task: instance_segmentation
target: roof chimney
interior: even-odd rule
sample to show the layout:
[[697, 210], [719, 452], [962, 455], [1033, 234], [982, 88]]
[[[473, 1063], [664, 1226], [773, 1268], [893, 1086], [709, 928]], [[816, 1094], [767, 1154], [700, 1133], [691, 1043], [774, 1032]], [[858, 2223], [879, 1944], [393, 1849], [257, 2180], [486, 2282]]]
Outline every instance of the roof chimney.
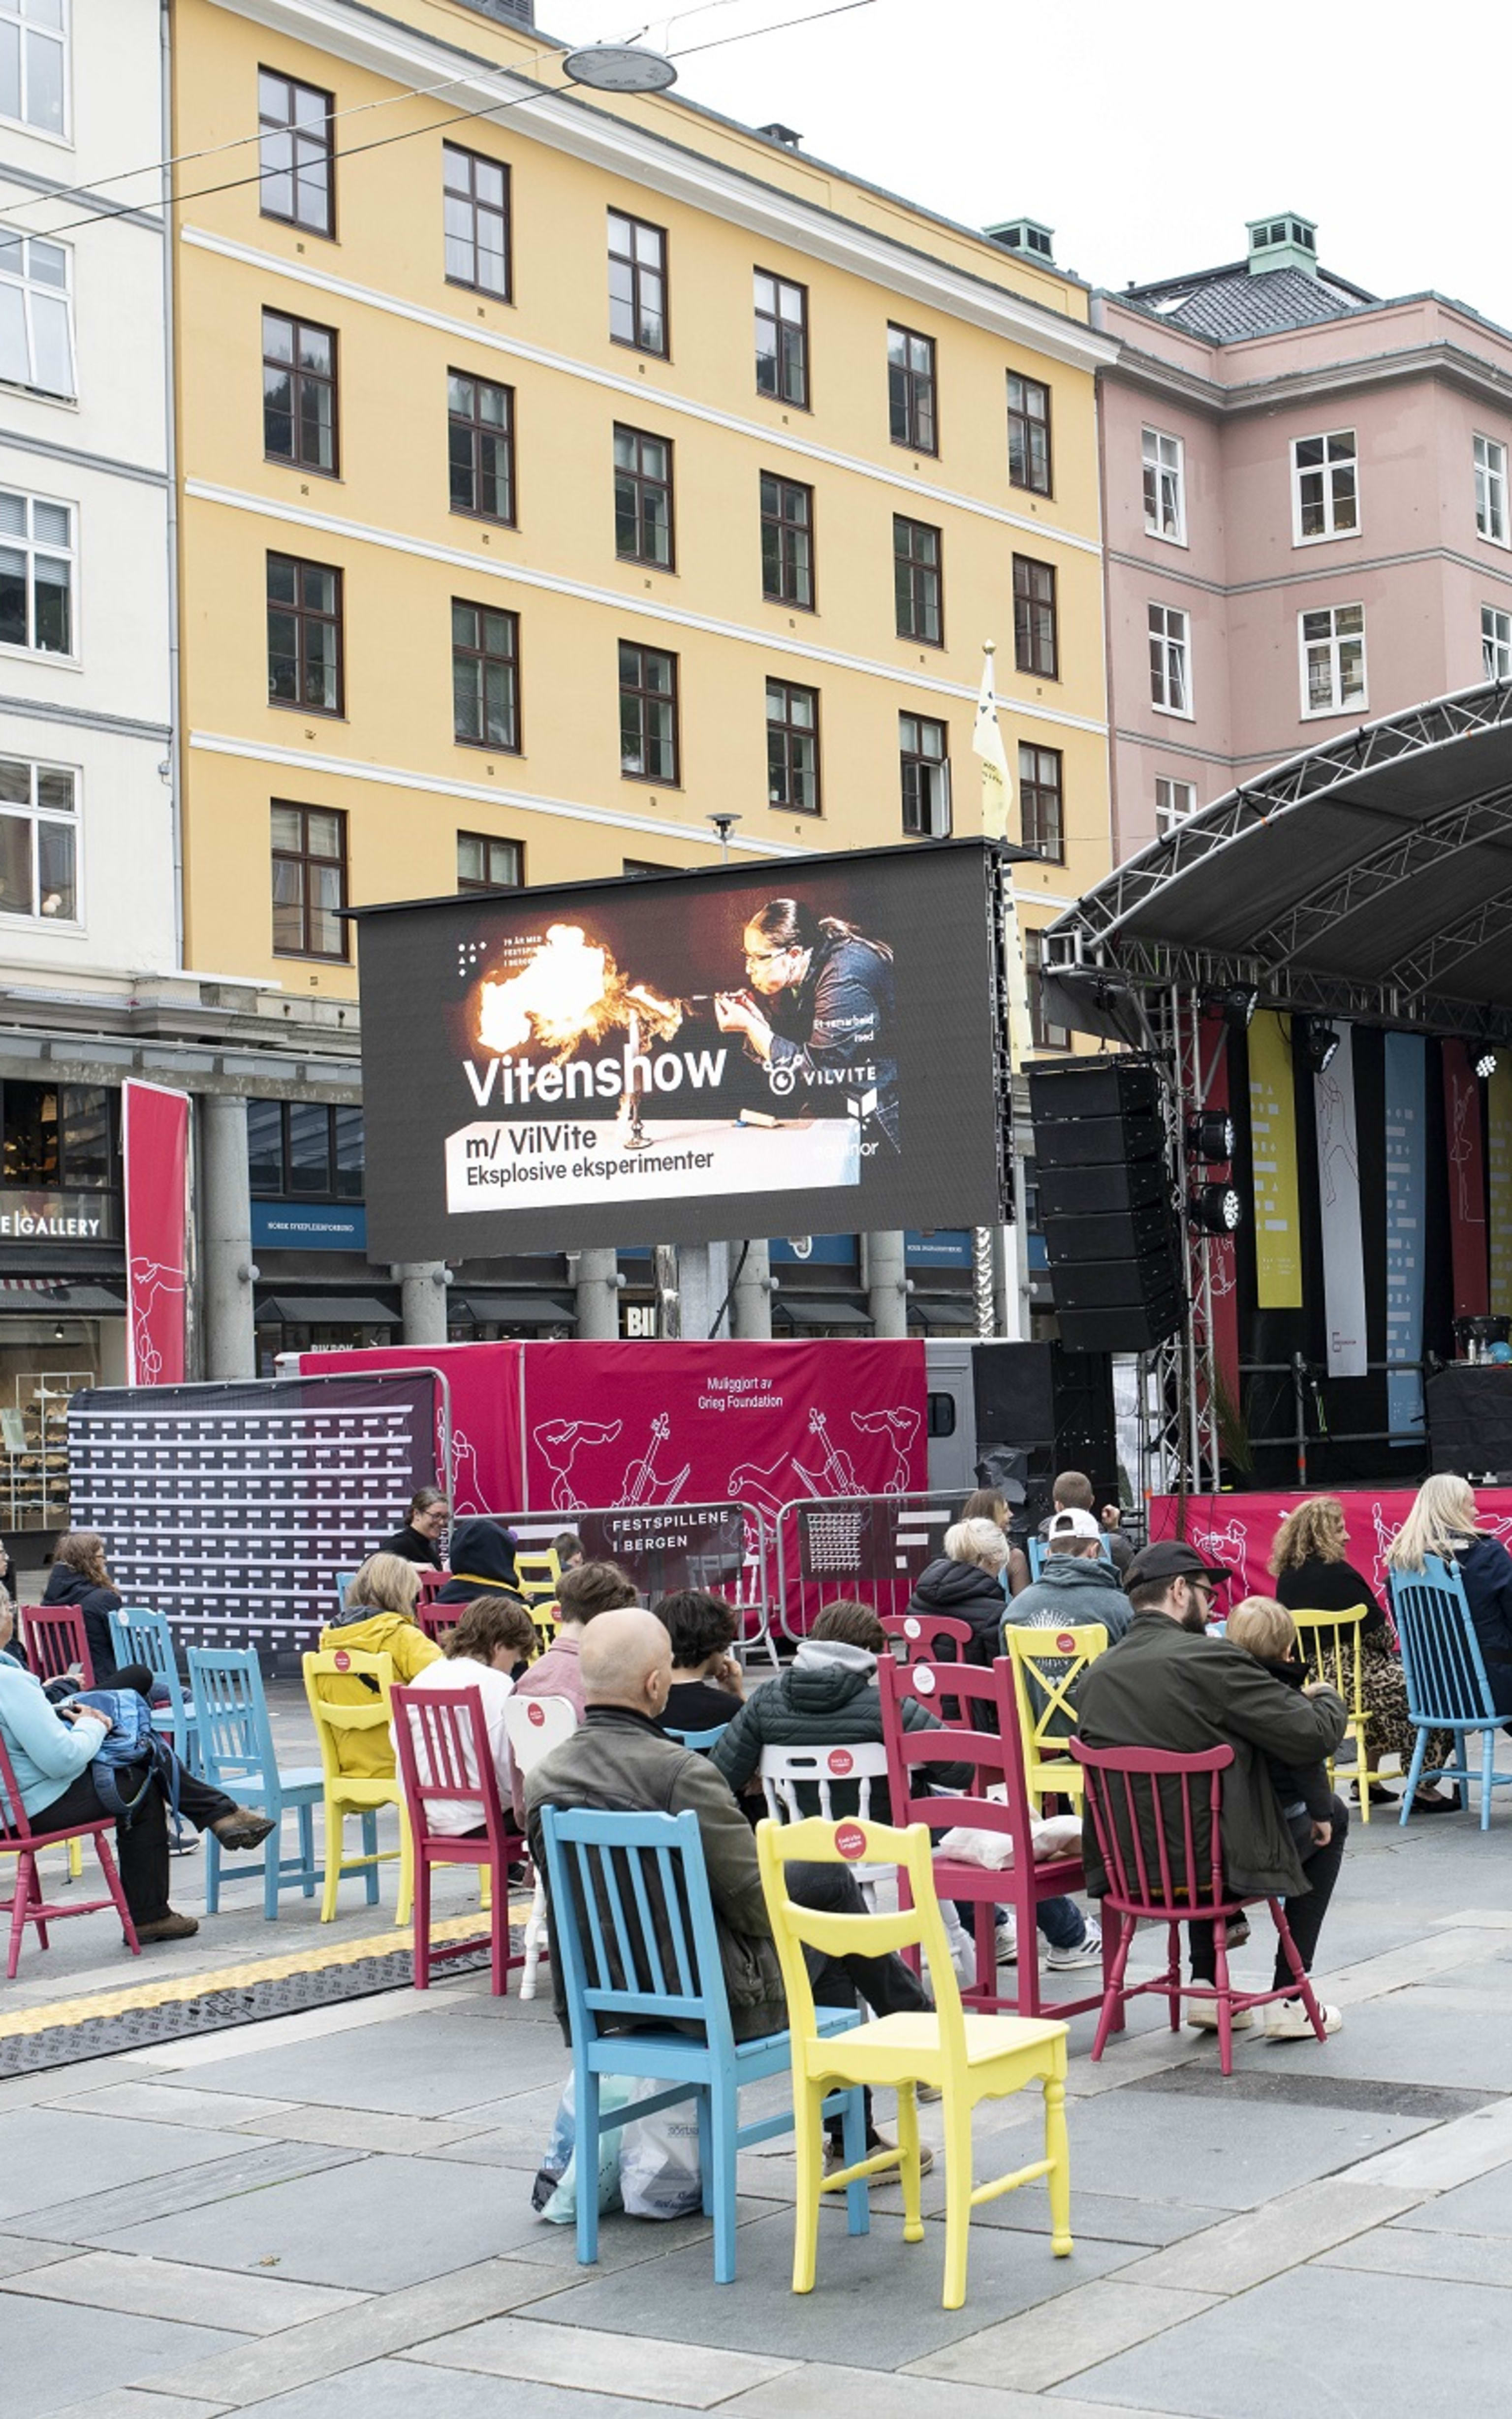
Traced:
[[988, 238], [1011, 252], [1047, 267], [1054, 267], [1053, 229], [1028, 217], [1020, 217], [1011, 221], [987, 226], [983, 231]]
[[773, 121], [755, 130], [759, 134], [782, 146], [794, 150], [800, 149], [802, 137], [798, 131], [778, 121]]
[[1318, 275], [1317, 223], [1290, 211], [1248, 223], [1248, 267], [1250, 273], [1257, 274], [1283, 269], [1295, 269], [1315, 279]]

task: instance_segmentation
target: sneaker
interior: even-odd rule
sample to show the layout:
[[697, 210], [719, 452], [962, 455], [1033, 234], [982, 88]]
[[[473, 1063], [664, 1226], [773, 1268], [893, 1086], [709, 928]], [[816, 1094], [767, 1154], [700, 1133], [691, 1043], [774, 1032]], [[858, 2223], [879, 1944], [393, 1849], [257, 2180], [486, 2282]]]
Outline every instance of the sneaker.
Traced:
[[1226, 1925], [1226, 1948], [1230, 1950], [1247, 1944], [1251, 1936], [1250, 1927], [1246, 1917], [1242, 1914], [1228, 1919]]
[[[1266, 2026], [1266, 2039], [1273, 2041], [1316, 2039], [1313, 2025], [1301, 1999], [1288, 1999], [1274, 2004], [1270, 2011]], [[1337, 2008], [1319, 2003], [1326, 2033], [1332, 2035], [1342, 2028], [1342, 2015]]]
[[1099, 1923], [1094, 1919], [1088, 1918], [1081, 1942], [1063, 1948], [1050, 1947], [1043, 1961], [1047, 1970], [1063, 1971], [1100, 1965], [1102, 1962], [1102, 1934]]
[[[1216, 2002], [1199, 2001], [1191, 2006], [1186, 2020], [1189, 2028], [1215, 2032], [1218, 2028], [1218, 2017]], [[1255, 2021], [1253, 2010], [1245, 2008], [1234, 2011], [1231, 2018], [1231, 2029], [1236, 2032], [1253, 2028]]]
[[920, 2104], [940, 2102], [943, 2098], [942, 2088], [920, 2083], [916, 2084], [916, 2100]]
[[236, 1851], [252, 1849], [261, 1843], [274, 1828], [273, 1818], [263, 1811], [237, 1805], [225, 1815], [215, 1820], [209, 1826], [220, 1843], [225, 1848]]
[[170, 1856], [185, 1856], [197, 1852], [199, 1841], [198, 1836], [191, 1829], [181, 1828], [169, 1834], [168, 1846]]
[[[826, 2137], [825, 2163], [825, 2174], [837, 2173], [845, 2164], [842, 2143]], [[898, 2145], [874, 2131], [869, 2137], [866, 2148], [867, 2156], [896, 2150]], [[930, 2173], [933, 2165], [933, 2150], [927, 2145], [921, 2143], [919, 2150], [919, 2170], [921, 2176]], [[896, 2181], [896, 2177], [883, 2173], [868, 2179], [870, 2185], [883, 2185]]]
[[995, 1958], [997, 1964], [1016, 1964], [1018, 1955], [1016, 1929], [1016, 1918], [1012, 1913], [1006, 1913], [996, 1923], [995, 1928]]
[[138, 1942], [145, 1945], [188, 1938], [196, 1934], [199, 1927], [196, 1919], [170, 1910], [163, 1918], [149, 1923], [135, 1926]]

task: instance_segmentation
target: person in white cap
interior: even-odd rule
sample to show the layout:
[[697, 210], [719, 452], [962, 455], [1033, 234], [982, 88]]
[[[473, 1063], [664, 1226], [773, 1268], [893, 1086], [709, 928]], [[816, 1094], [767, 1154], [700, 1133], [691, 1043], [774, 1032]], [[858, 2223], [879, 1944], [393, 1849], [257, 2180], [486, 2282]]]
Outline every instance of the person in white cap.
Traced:
[[1110, 1645], [1123, 1636], [1133, 1616], [1130, 1601], [1104, 1552], [1105, 1535], [1093, 1513], [1075, 1506], [1056, 1510], [1045, 1528], [1046, 1553], [1040, 1578], [1009, 1601], [1005, 1625], [1057, 1628], [1099, 1624], [1106, 1629]]

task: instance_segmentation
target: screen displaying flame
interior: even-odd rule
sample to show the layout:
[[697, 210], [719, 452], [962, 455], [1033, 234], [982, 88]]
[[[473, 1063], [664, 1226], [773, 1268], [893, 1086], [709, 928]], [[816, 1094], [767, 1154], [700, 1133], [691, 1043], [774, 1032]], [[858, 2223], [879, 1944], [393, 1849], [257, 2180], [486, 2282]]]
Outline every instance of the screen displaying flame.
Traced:
[[561, 1056], [583, 1040], [596, 1040], [614, 1026], [627, 1028], [633, 1013], [642, 1037], [670, 1039], [684, 1021], [681, 1004], [664, 999], [644, 985], [627, 981], [608, 948], [588, 939], [581, 928], [558, 924], [548, 928], [546, 938], [517, 973], [502, 980], [484, 980], [478, 988], [477, 1032], [479, 1048], [502, 1055], [520, 1050], [532, 1040]]

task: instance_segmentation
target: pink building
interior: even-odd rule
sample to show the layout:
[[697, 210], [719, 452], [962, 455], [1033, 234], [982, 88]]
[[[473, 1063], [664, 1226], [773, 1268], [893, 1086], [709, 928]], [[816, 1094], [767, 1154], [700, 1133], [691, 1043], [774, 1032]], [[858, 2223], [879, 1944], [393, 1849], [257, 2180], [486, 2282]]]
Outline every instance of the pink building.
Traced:
[[1114, 852], [1123, 857], [1251, 774], [1371, 718], [1492, 676], [1512, 679], [1512, 336], [1434, 292], [1383, 302], [1318, 264], [1314, 224], [1289, 212], [1252, 223], [1244, 261], [1095, 298], [1094, 318], [1122, 347], [1118, 363], [1101, 374]]

